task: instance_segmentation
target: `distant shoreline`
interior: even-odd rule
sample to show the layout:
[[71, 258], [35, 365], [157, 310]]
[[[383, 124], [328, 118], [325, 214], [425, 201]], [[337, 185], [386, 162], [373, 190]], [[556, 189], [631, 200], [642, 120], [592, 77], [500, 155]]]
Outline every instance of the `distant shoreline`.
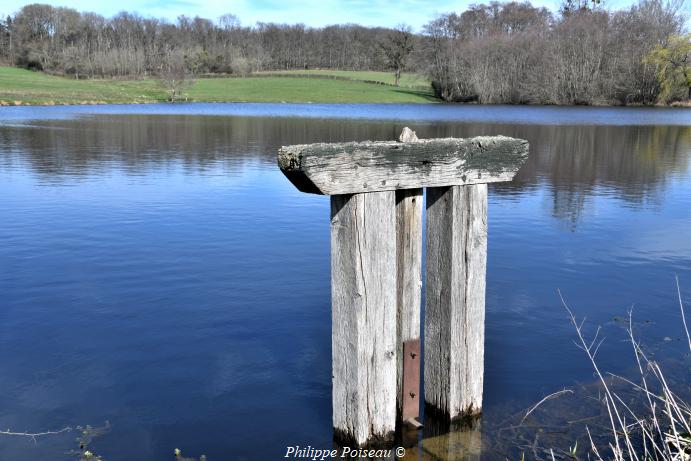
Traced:
[[488, 106], [542, 107], [585, 108], [589, 107], [598, 108], [656, 108], [660, 109], [675, 108], [691, 108], [691, 102], [676, 102], [669, 104], [630, 104], [626, 105], [618, 104], [567, 105], [549, 104], [511, 104], [507, 103], [495, 104], [488, 104], [436, 101], [424, 101], [410, 102], [388, 101], [355, 102], [341, 101], [325, 101], [275, 100], [271, 101], [263, 100], [238, 100], [228, 101], [206, 100], [194, 100], [190, 99], [174, 101], [162, 100], [138, 101], [124, 101], [112, 102], [88, 100], [69, 102], [56, 102], [51, 100], [42, 102], [26, 102], [21, 100], [11, 101], [0, 100], [0, 109], [7, 107], [64, 107], [97, 106], [137, 105], [156, 104], [163, 104], [168, 105], [204, 103], [219, 104], [329, 104], [337, 105], [344, 104], [360, 105], [375, 104], [393, 105], [398, 104], [418, 104], [422, 105], [439, 104], [474, 107], [475, 106]]
[[[193, 102], [204, 103], [293, 103], [316, 104], [424, 104], [445, 103], [432, 94], [431, 86], [426, 90], [424, 77], [413, 74], [407, 74], [399, 87], [392, 85], [392, 74], [384, 72], [352, 71], [305, 71], [267, 72], [245, 77], [231, 76], [195, 79], [189, 88], [185, 89], [176, 101], [171, 101], [166, 89], [155, 79], [127, 79], [123, 80], [89, 79], [78, 80], [7, 66], [0, 66], [0, 107], [15, 106], [72, 106]], [[632, 105], [593, 104], [592, 107], [691, 107], [691, 103], [674, 103], [670, 105]], [[479, 105], [475, 103], [453, 103], [460, 105]], [[556, 107], [579, 107], [575, 105], [564, 105]], [[533, 104], [514, 104], [529, 106]]]
[[[256, 76], [200, 78], [189, 79], [181, 89], [176, 89], [175, 101], [171, 101], [171, 90], [161, 81], [152, 78], [119, 80], [93, 79], [73, 79], [12, 67], [0, 66], [0, 106], [42, 106], [65, 105], [129, 104], [177, 102], [241, 102], [300, 103], [433, 103], [442, 101], [434, 97], [431, 87], [405, 85], [395, 86], [388, 81], [393, 75], [385, 72], [340, 72], [341, 75], [308, 76], [302, 75], [260, 74]], [[410, 76], [409, 82], [419, 83]]]

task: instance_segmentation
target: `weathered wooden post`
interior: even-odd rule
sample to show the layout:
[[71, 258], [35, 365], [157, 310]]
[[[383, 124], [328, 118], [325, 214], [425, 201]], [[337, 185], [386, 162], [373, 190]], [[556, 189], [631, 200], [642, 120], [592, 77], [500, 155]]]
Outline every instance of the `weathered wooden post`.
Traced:
[[[420, 392], [420, 365], [421, 359], [420, 334], [421, 298], [422, 276], [422, 242], [423, 188], [396, 190], [397, 309], [397, 331], [396, 335], [397, 347], [397, 416], [400, 421], [406, 421], [418, 427]], [[399, 138], [400, 142], [418, 142], [416, 134], [406, 126]]]
[[487, 184], [427, 188], [426, 292], [425, 297], [425, 401], [432, 410], [451, 420], [480, 413], [482, 404], [484, 349], [485, 283], [487, 240]]
[[375, 142], [299, 145], [280, 148], [277, 164], [292, 183], [303, 192], [331, 195], [332, 347], [333, 386], [333, 423], [336, 437], [345, 443], [364, 445], [392, 442], [398, 413], [403, 420], [417, 417], [419, 370], [419, 356], [422, 188], [428, 187], [426, 324], [425, 329], [425, 372], [426, 402], [451, 419], [481, 410], [486, 242], [486, 183], [511, 180], [528, 155], [527, 141], [504, 137], [417, 140], [413, 132], [405, 129], [400, 142]]

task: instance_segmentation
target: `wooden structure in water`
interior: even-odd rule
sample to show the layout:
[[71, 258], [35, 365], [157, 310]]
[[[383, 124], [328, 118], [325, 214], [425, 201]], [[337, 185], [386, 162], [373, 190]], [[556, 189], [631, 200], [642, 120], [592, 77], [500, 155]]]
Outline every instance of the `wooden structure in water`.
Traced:
[[331, 248], [333, 423], [337, 440], [361, 446], [393, 442], [397, 421], [414, 421], [419, 411], [423, 188], [427, 188], [426, 217], [426, 282], [424, 336], [424, 381], [426, 406], [450, 421], [479, 413], [482, 407], [487, 230], [487, 183], [510, 181], [528, 156], [528, 142], [503, 136], [420, 140], [406, 127], [398, 142], [361, 142], [283, 146], [278, 153], [278, 164], [283, 173], [302, 192], [331, 195]]

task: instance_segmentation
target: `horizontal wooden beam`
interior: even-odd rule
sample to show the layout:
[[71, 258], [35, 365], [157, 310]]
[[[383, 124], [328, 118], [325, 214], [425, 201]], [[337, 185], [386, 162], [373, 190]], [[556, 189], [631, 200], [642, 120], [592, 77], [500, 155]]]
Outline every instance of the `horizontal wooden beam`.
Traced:
[[336, 144], [316, 144], [285, 146], [279, 150], [278, 165], [287, 178], [302, 192], [330, 195], [470, 184], [510, 181], [528, 156], [528, 141], [500, 136], [461, 139], [451, 138], [421, 140], [414, 143], [390, 142], [355, 142]]

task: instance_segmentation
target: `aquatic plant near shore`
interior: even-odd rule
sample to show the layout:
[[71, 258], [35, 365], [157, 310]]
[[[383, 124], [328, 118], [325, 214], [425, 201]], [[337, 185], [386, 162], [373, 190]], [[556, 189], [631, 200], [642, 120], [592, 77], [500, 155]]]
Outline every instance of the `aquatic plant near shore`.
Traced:
[[[637, 367], [640, 374], [640, 382], [636, 383], [626, 378], [614, 374], [601, 371], [596, 360], [597, 351], [603, 340], [598, 338], [599, 328], [592, 339], [586, 339], [583, 330], [584, 321], [579, 322], [559, 291], [560, 299], [569, 316], [578, 338], [576, 345], [585, 352], [593, 367], [604, 393], [599, 400], [606, 408], [611, 430], [606, 448], [595, 442], [587, 425], [586, 430], [590, 444], [590, 451], [596, 461], [610, 460], [619, 461], [691, 461], [691, 405], [683, 400], [670, 387], [659, 364], [645, 352], [633, 332], [633, 312], [629, 310], [629, 322], [626, 330], [633, 349]], [[627, 384], [637, 391], [643, 394], [644, 403], [642, 411], [637, 411], [619, 395], [605, 377], [606, 375]], [[688, 342], [689, 352], [691, 352], [691, 338], [686, 320], [679, 282], [677, 277], [677, 292], [683, 327]], [[577, 459], [576, 450], [573, 450], [573, 459]], [[550, 456], [555, 459], [554, 452]]]
[[[182, 452], [179, 448], [175, 448], [173, 454], [174, 452], [175, 460], [178, 461], [197, 461], [197, 458], [183, 457]], [[205, 455], [201, 455], [199, 459], [199, 461], [207, 461], [207, 457]]]
[[74, 431], [79, 431], [79, 437], [76, 438], [76, 441], [79, 445], [79, 449], [70, 451], [67, 454], [75, 456], [76, 461], [104, 461], [102, 457], [94, 453], [89, 447], [93, 439], [110, 431], [110, 424], [107, 420], [102, 427], [93, 427], [90, 425], [73, 427], [69, 426], [63, 428], [59, 430], [39, 432], [17, 432], [10, 429], [0, 431], [0, 435], [31, 438], [34, 443], [37, 443], [37, 439], [43, 437], [51, 435], [57, 435]]

